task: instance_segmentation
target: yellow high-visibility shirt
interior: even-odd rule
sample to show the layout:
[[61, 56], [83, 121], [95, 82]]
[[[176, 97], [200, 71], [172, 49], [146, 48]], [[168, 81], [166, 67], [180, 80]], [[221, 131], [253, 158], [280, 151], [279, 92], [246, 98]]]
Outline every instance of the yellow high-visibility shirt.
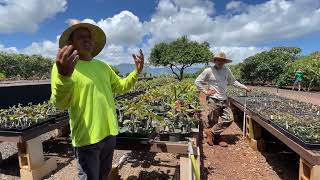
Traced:
[[129, 74], [126, 78], [122, 79], [112, 70], [110, 66], [101, 61], [97, 60], [87, 61], [79, 60], [71, 77], [66, 77], [59, 74], [55, 63], [51, 73], [51, 102], [60, 109], [68, 110], [70, 118], [70, 124], [72, 143], [73, 147], [79, 147], [97, 143], [109, 135], [118, 135], [118, 124], [113, 93], [123, 93], [129, 90], [137, 81], [137, 71], [135, 70]]

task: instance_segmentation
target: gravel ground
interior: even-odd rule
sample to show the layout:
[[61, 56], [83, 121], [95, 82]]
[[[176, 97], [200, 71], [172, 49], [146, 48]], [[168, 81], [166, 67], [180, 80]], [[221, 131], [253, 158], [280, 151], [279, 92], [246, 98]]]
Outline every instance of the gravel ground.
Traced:
[[[11, 180], [20, 179], [19, 176], [19, 165], [17, 152], [18, 152], [16, 143], [8, 142], [2, 142], [0, 145], [0, 150], [2, 157], [3, 160], [0, 166], [0, 179], [7, 180]], [[51, 131], [40, 136], [43, 141], [48, 140], [52, 137], [54, 136], [54, 131]]]
[[132, 152], [130, 157], [127, 163], [120, 169], [119, 173], [122, 179], [133, 180], [167, 180], [178, 179], [179, 175], [179, 157], [178, 155], [163, 153], [154, 153], [136, 152]]

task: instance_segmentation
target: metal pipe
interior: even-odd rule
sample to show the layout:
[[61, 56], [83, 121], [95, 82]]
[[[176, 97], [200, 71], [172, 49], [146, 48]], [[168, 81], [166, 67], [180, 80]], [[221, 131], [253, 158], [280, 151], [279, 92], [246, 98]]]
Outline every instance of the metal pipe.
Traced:
[[193, 168], [196, 178], [196, 180], [200, 180], [200, 175], [199, 171], [197, 167], [196, 161], [194, 155], [193, 154], [191, 155], [190, 156]]

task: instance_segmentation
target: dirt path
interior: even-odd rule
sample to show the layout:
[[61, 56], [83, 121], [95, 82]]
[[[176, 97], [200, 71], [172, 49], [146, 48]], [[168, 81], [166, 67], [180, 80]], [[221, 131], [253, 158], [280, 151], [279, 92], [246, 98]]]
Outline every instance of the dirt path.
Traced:
[[300, 101], [312, 103], [316, 105], [320, 105], [320, 92], [311, 92], [295, 91], [283, 89], [279, 89], [277, 93], [277, 89], [272, 87], [265, 87], [255, 86], [251, 86], [251, 88], [264, 90], [265, 91], [272, 93], [277, 94], [284, 97]]
[[273, 180], [288, 179], [286, 180], [298, 179], [298, 164], [294, 154], [281, 153], [277, 152], [269, 152], [261, 153], [252, 149], [248, 144], [248, 141], [243, 138], [240, 128], [234, 123], [223, 133], [223, 137], [227, 140], [228, 147], [222, 147], [215, 145], [211, 147], [206, 144], [203, 145], [204, 163], [204, 168], [202, 174], [203, 179], [214, 180], [258, 180]]

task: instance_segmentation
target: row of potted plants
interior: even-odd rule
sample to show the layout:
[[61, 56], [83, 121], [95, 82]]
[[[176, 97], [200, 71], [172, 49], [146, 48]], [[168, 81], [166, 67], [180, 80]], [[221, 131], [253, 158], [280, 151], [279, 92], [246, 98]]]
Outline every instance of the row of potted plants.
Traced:
[[172, 79], [170, 83], [154, 88], [150, 89], [144, 94], [138, 96], [131, 99], [123, 99], [117, 102], [118, 118], [119, 116], [120, 133], [129, 134], [132, 136], [147, 136], [155, 131], [160, 134], [160, 140], [168, 140], [175, 141], [184, 140], [185, 136], [190, 135], [193, 127], [197, 127], [198, 119], [201, 109], [199, 104], [195, 86], [193, 84], [193, 80], [186, 80], [181, 82], [177, 82]]

